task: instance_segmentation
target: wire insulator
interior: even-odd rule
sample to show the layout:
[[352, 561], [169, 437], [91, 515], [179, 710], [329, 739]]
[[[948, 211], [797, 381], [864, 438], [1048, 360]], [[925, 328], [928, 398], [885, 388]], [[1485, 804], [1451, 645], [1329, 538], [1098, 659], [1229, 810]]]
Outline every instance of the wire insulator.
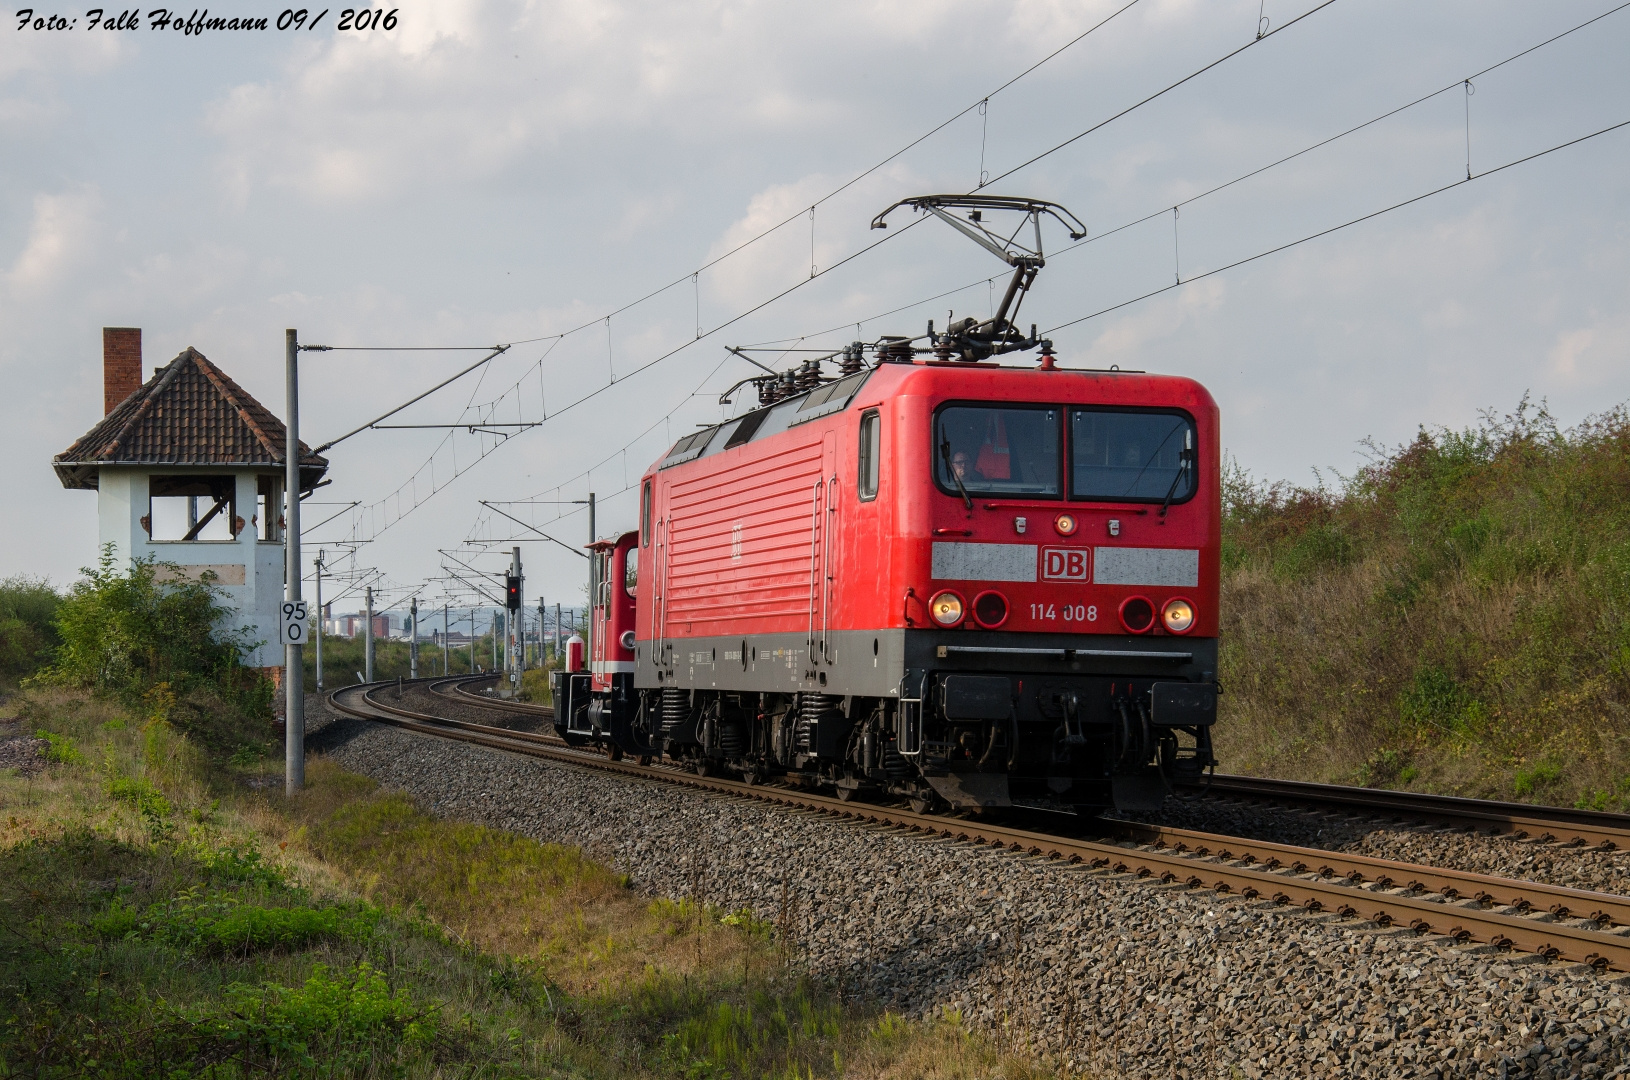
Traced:
[[808, 359], [802, 364], [798, 373], [798, 388], [800, 392], [808, 391], [820, 385], [820, 362], [815, 359]]
[[845, 377], [859, 373], [863, 367], [863, 356], [861, 348], [857, 342], [855, 345], [845, 346], [842, 352], [840, 363], [840, 377]]

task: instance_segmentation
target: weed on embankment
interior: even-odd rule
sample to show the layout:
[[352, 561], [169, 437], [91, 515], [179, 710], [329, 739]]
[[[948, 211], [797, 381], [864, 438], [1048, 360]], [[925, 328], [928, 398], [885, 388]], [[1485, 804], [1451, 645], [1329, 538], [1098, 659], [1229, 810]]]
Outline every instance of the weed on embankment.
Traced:
[[1630, 808], [1630, 465], [1630, 414], [1622, 407], [1565, 430], [1525, 399], [1514, 412], [1463, 431], [1424, 431], [1406, 446], [1376, 452], [1357, 474], [1313, 489], [1257, 484], [1236, 469], [1225, 481], [1219, 752], [1227, 771], [1619, 809]]
[[0, 776], [0, 1076], [63, 1077], [695, 1077], [847, 1077], [1036, 1078], [1075, 1074], [1000, 1049], [952, 1016], [921, 1023], [840, 998], [801, 975], [771, 926], [747, 913], [639, 896], [622, 876], [573, 849], [436, 817], [320, 757], [309, 762], [307, 791], [286, 800], [273, 762], [253, 753], [211, 756], [167, 722], [76, 691], [36, 690], [21, 696], [19, 729], [47, 735], [44, 771]]

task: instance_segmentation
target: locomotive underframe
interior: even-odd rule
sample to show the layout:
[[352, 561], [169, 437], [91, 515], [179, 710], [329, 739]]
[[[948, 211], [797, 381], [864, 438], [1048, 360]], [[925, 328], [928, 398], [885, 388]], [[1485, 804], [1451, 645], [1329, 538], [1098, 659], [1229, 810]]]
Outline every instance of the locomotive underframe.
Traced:
[[1174, 782], [1196, 777], [1214, 762], [1209, 731], [1215, 719], [1216, 641], [1144, 636], [1006, 634], [992, 631], [895, 631], [830, 633], [825, 641], [790, 635], [638, 643], [635, 670], [602, 677], [603, 690], [592, 692], [587, 673], [557, 673], [557, 730], [570, 742], [642, 757], [666, 756], [703, 772], [729, 772], [754, 781], [778, 775], [795, 782], [832, 786], [845, 799], [865, 789], [907, 796], [917, 805], [973, 809], [1031, 802], [1137, 809], [1157, 807]]

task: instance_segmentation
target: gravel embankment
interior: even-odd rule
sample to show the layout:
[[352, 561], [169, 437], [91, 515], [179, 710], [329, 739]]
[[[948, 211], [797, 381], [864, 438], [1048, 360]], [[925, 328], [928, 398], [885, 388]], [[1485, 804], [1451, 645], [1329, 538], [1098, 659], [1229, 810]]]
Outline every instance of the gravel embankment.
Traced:
[[1543, 882], [1576, 888], [1630, 894], [1630, 850], [1603, 851], [1594, 848], [1412, 826], [1352, 816], [1223, 799], [1170, 800], [1160, 815], [1127, 815], [1139, 820], [1224, 834]]
[[20, 776], [31, 776], [41, 771], [45, 765], [44, 752], [48, 744], [46, 740], [30, 735], [19, 733], [21, 725], [17, 723], [0, 722], [0, 769], [14, 769]]
[[432, 812], [581, 847], [632, 875], [637, 887], [656, 895], [691, 895], [791, 926], [811, 968], [855, 996], [919, 1015], [950, 1007], [987, 1029], [1012, 1025], [1038, 1050], [1064, 1054], [1110, 1077], [1229, 1076], [1445, 1077], [1597, 1077], [1630, 1074], [1630, 986], [1574, 967], [1471, 949], [1196, 891], [795, 813], [741, 800], [708, 797], [343, 718], [326, 725], [314, 700], [310, 748], [413, 796]]
[[[1413, 826], [1406, 823], [1224, 799], [1170, 800], [1160, 815], [1127, 815], [1147, 821], [1229, 835], [1530, 880], [1577, 888], [1630, 894], [1630, 850], [1602, 851], [1592, 848]], [[542, 719], [481, 706], [449, 694], [434, 694], [422, 685], [406, 687], [400, 703], [405, 707], [437, 715], [520, 730], [541, 731], [548, 727]]]

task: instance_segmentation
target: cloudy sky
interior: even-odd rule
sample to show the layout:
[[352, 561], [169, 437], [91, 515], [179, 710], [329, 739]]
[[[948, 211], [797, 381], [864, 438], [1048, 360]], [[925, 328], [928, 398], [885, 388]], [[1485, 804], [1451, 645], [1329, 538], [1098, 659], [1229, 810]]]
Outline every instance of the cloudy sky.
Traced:
[[[1397, 444], [1421, 425], [1464, 426], [1531, 393], [1568, 424], [1630, 398], [1630, 127], [1486, 176], [1485, 171], [1630, 119], [1630, 8], [1462, 84], [1462, 80], [1613, 8], [1612, 0], [1393, 2], [1346, 0], [1141, 0], [1000, 92], [1003, 84], [1125, 6], [1126, 0], [763, 3], [746, 0], [491, 2], [405, 2], [392, 29], [338, 30], [336, 8], [312, 29], [200, 32], [89, 29], [84, 9], [36, 7], [78, 21], [65, 31], [0, 23], [0, 449], [7, 459], [0, 570], [68, 581], [95, 556], [94, 494], [61, 490], [48, 462], [100, 416], [100, 327], [142, 326], [148, 370], [193, 345], [281, 414], [285, 326], [312, 343], [355, 346], [513, 346], [497, 360], [396, 418], [401, 423], [542, 422], [507, 439], [427, 428], [366, 433], [333, 448], [332, 478], [307, 520], [360, 503], [306, 542], [365, 539], [349, 566], [377, 568], [404, 589], [440, 575], [440, 548], [495, 569], [476, 541], [531, 534], [482, 508], [483, 499], [576, 543], [588, 528], [571, 500], [598, 493], [602, 533], [633, 524], [632, 482], [671, 440], [722, 414], [719, 392], [754, 371], [724, 345], [833, 346], [989, 310], [1003, 265], [937, 223], [870, 233], [870, 217], [903, 195], [974, 188], [1058, 200], [1088, 223], [1093, 239], [1072, 246], [1060, 231], [1022, 320], [1054, 328], [1186, 279], [1196, 281], [1056, 331], [1066, 365], [1138, 367], [1200, 378], [1221, 402], [1226, 448], [1257, 476], [1312, 483], [1315, 469], [1353, 470], [1366, 437]], [[304, 432], [320, 444], [450, 376], [482, 352], [313, 353], [304, 359]], [[546, 543], [526, 543], [531, 596], [578, 597], [581, 560]], [[1203, 274], [1466, 178], [1476, 179], [1389, 214], [1233, 269]], [[1445, 87], [1416, 107], [1213, 194], [1193, 197]], [[1233, 52], [1210, 70], [1036, 162], [1010, 170]], [[210, 14], [278, 18], [279, 5], [230, 0]]]

